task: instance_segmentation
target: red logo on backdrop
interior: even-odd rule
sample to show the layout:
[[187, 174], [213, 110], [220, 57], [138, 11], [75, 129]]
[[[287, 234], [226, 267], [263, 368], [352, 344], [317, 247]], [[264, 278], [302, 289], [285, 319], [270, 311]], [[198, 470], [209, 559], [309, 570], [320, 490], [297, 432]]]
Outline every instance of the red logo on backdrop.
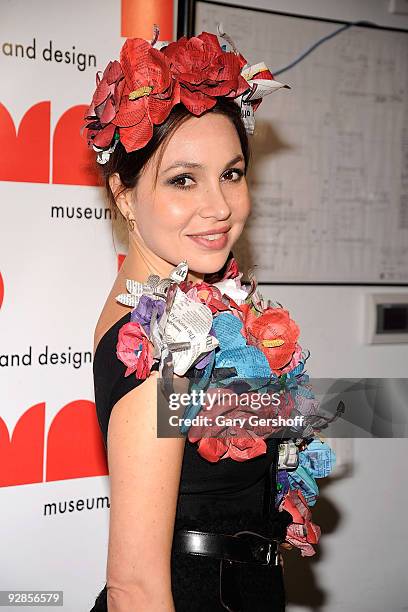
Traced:
[[28, 110], [23, 117], [17, 134], [12, 117], [4, 105], [0, 104], [0, 140], [3, 144], [0, 150], [0, 180], [33, 182], [40, 183], [49, 183], [49, 163], [50, 149], [49, 145], [50, 131], [50, 102], [44, 101], [35, 105]]
[[117, 260], [118, 266], [118, 271], [119, 271], [121, 267], [126, 256], [125, 254], [118, 254]]
[[1, 273], [0, 274], [0, 309], [1, 307], [3, 302], [4, 296], [4, 286], [3, 279]]
[[169, 41], [173, 40], [173, 19], [174, 13], [173, 0], [149, 0], [149, 2], [138, 2], [134, 0], [121, 0], [121, 37], [138, 37], [151, 39], [152, 35], [152, 24], [158, 24], [160, 31], [160, 39]]
[[[17, 130], [11, 115], [5, 106], [0, 103], [0, 141], [4, 144], [0, 149], [0, 180], [17, 182], [50, 183], [51, 124], [51, 102], [43, 101], [29, 108], [23, 117]], [[95, 155], [87, 146], [85, 139], [80, 133], [87, 105], [78, 105], [67, 110], [60, 118], [56, 124], [52, 140], [52, 183], [56, 184], [96, 186], [101, 184], [96, 168]]]
[[[108, 471], [102, 437], [95, 416], [95, 404], [87, 400], [77, 400], [69, 403], [60, 410], [53, 419], [46, 437], [45, 430], [45, 402], [36, 404], [23, 413], [10, 436], [5, 422], [0, 418], [0, 487], [11, 486], [77, 478], [107, 475]], [[47, 450], [46, 455], [46, 469], [44, 478], [44, 449], [45, 445]]]

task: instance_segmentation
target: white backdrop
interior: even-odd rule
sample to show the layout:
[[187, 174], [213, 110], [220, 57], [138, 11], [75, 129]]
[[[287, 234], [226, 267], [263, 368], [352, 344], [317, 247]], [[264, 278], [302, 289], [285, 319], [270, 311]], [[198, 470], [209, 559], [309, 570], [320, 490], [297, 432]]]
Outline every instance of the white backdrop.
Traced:
[[31, 4], [23, 0], [0, 0], [0, 193], [2, 210], [0, 252], [0, 339], [1, 410], [0, 417], [0, 589], [43, 590], [64, 590], [64, 609], [71, 612], [88, 611], [104, 583], [108, 522], [106, 465], [93, 403], [92, 369], [93, 329], [116, 273], [119, 261], [112, 242], [110, 217], [105, 215], [103, 194], [86, 170], [87, 147], [79, 132], [84, 109], [90, 102], [95, 86], [95, 73], [117, 57], [124, 40], [121, 36], [121, 2], [41, 0]]

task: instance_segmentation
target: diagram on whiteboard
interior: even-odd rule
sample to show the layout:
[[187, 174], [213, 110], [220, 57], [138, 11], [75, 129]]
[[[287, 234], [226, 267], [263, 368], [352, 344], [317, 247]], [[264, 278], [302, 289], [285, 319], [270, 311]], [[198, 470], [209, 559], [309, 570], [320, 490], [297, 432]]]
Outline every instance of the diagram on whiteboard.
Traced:
[[[276, 78], [293, 88], [280, 90], [265, 99], [257, 112], [255, 135], [252, 140], [252, 166], [248, 178], [252, 197], [253, 209], [246, 233], [236, 252], [244, 266], [257, 265], [256, 272], [259, 282], [293, 282], [408, 283], [408, 35], [402, 32], [359, 27], [353, 27], [325, 43], [294, 67]], [[273, 72], [287, 65], [320, 38], [334, 31], [338, 25], [322, 21], [197, 2], [196, 8], [196, 31], [216, 31], [217, 23], [221, 22], [241, 53], [250, 61], [264, 61]]]

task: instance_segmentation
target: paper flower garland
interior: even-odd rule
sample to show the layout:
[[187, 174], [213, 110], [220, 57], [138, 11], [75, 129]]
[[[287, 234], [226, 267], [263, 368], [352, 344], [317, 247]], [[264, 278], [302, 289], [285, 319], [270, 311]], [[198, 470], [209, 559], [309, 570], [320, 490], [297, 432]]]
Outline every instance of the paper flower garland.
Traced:
[[[302, 556], [314, 555], [313, 545], [319, 540], [320, 528], [312, 522], [309, 507], [315, 504], [318, 493], [316, 478], [328, 476], [335, 464], [335, 455], [325, 442], [316, 438], [313, 417], [317, 415], [319, 405], [314, 398], [304, 366], [310, 354], [304, 352], [298, 342], [300, 330], [288, 311], [279, 304], [266, 304], [258, 290], [255, 277], [250, 273], [250, 287], [241, 284], [242, 275], [232, 257], [221, 281], [192, 283], [186, 280], [188, 271], [187, 262], [181, 262], [165, 280], [151, 274], [145, 284], [128, 279], [126, 285], [128, 293], [117, 296], [119, 303], [132, 307], [131, 320], [119, 329], [117, 356], [126, 366], [125, 376], [134, 375], [141, 380], [148, 376], [154, 363], [158, 363], [162, 377], [189, 376], [191, 384], [190, 389], [207, 389], [207, 397], [218, 394], [212, 406], [212, 416], [228, 415], [224, 425], [212, 426], [210, 433], [204, 426], [191, 426], [183, 430], [203, 458], [211, 462], [229, 459], [241, 462], [265, 453], [267, 449], [265, 440], [281, 428], [268, 425], [250, 425], [251, 401], [262, 391], [280, 394], [279, 408], [261, 407], [256, 411], [260, 421], [273, 413], [285, 418], [301, 414], [305, 420], [301, 429], [292, 428], [293, 438], [280, 443], [277, 507], [290, 513], [294, 519], [287, 532], [287, 541], [300, 548]], [[184, 413], [193, 418], [208, 406], [192, 400]], [[250, 404], [242, 405], [237, 400], [245, 391]]]

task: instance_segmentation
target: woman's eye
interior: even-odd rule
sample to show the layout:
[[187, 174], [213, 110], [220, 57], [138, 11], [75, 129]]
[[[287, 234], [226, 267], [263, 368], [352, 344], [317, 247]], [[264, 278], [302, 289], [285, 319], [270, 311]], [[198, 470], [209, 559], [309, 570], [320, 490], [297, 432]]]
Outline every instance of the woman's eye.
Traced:
[[241, 169], [235, 168], [237, 169], [231, 169], [224, 173], [223, 177], [222, 175], [222, 180], [225, 180], [229, 182], [234, 182], [238, 181], [243, 177], [244, 173]]
[[193, 186], [194, 182], [192, 178], [188, 176], [178, 176], [171, 179], [170, 180], [170, 184], [171, 184], [181, 189], [187, 189]]

